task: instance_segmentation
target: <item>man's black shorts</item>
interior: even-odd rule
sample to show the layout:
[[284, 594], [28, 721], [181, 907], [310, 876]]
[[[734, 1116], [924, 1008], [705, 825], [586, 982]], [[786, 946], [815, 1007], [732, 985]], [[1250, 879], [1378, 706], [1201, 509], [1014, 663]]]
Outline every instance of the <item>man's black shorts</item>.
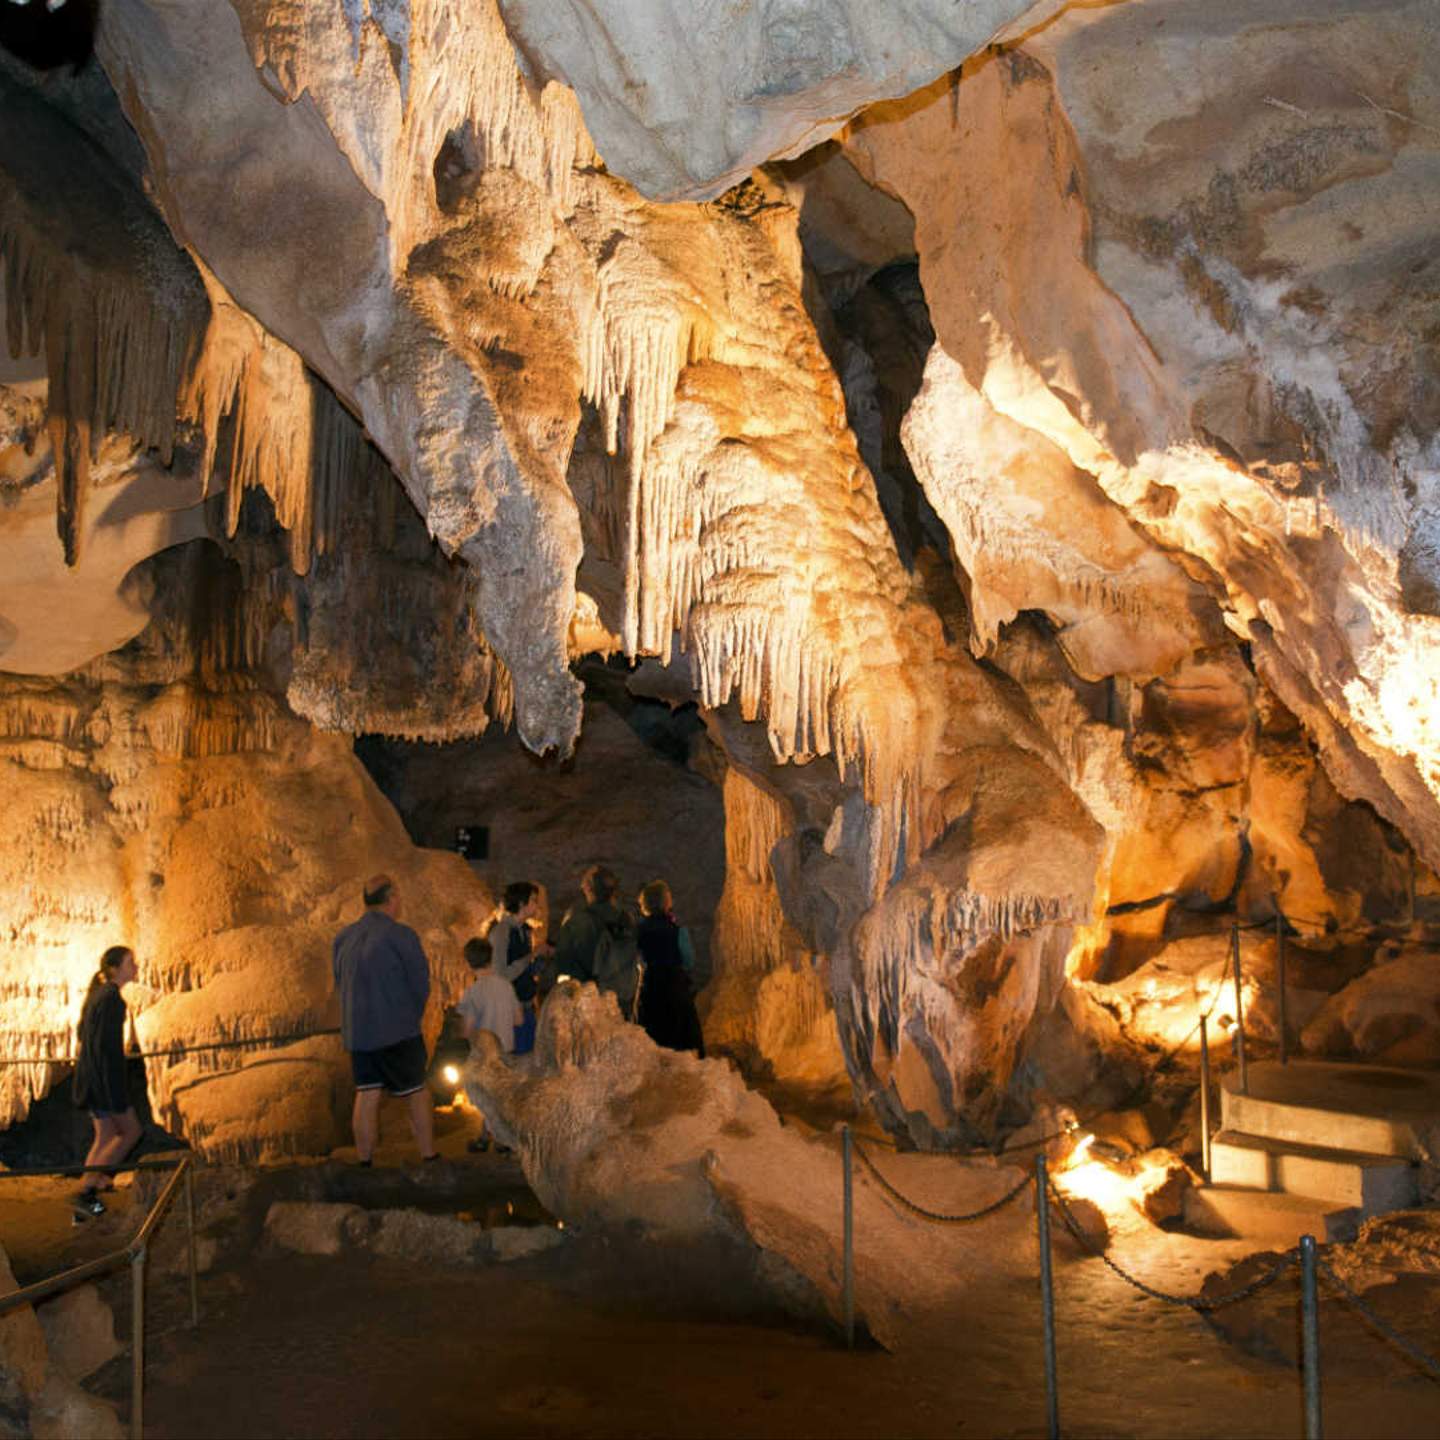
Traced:
[[394, 1096], [401, 1097], [420, 1091], [426, 1083], [427, 1053], [422, 1037], [417, 1035], [377, 1050], [359, 1050], [351, 1052], [353, 1074], [357, 1090], [385, 1089]]

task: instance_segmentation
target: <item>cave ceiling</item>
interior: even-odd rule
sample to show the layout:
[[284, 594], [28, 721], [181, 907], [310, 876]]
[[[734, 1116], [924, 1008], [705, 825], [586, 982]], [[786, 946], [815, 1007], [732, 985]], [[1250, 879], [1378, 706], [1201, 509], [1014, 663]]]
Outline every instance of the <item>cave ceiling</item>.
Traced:
[[0, 236], [9, 355], [0, 362], [0, 670], [29, 677], [73, 675], [136, 639], [190, 571], [150, 558], [206, 536], [247, 576], [248, 654], [286, 650], [280, 680], [293, 710], [323, 729], [449, 739], [508, 723], [534, 752], [569, 753], [581, 728], [580, 652], [623, 652], [698, 701], [731, 770], [735, 823], [767, 838], [736, 907], [784, 930], [785, 954], [821, 955], [850, 1076], [884, 1104], [945, 1134], [959, 1108], [992, 1119], [1078, 943], [1113, 903], [1183, 893], [1233, 901], [1253, 860], [1270, 888], [1340, 905], [1302, 832], [1318, 807], [1368, 806], [1429, 867], [1440, 861], [1440, 21], [1428, 0], [1132, 0], [1128, 3], [681, 4], [674, 0], [107, 0], [82, 67], [0, 63]]

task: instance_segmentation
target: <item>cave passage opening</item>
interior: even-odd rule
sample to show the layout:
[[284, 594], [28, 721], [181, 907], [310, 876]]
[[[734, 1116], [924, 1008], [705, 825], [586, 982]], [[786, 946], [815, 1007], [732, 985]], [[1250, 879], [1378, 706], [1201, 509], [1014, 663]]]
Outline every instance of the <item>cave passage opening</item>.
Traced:
[[566, 911], [582, 901], [578, 881], [588, 865], [605, 864], [621, 878], [620, 900], [633, 912], [640, 886], [659, 878], [671, 885], [677, 920], [689, 929], [695, 946], [697, 990], [711, 974], [711, 932], [725, 878], [725, 813], [719, 782], [724, 767], [693, 702], [677, 706], [631, 693], [626, 684], [631, 667], [619, 660], [588, 655], [574, 666], [584, 686], [584, 720], [575, 752], [563, 761], [530, 753], [515, 733], [493, 725], [479, 738], [436, 744], [363, 733], [355, 739], [355, 753], [397, 811], [416, 845], [462, 851], [481, 881], [497, 896], [514, 880], [538, 883], [545, 897], [542, 918], [553, 938]]

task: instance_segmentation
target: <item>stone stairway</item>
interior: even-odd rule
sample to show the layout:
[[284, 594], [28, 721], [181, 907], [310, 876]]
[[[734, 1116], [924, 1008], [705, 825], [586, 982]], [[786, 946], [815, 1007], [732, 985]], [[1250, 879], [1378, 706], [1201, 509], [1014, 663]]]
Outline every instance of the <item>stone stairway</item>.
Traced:
[[1227, 1075], [1221, 1084], [1221, 1128], [1211, 1142], [1211, 1185], [1191, 1191], [1186, 1202], [1186, 1222], [1203, 1233], [1241, 1236], [1285, 1247], [1307, 1232], [1330, 1242], [1350, 1237], [1361, 1219], [1416, 1204], [1418, 1136], [1440, 1121], [1440, 1075], [1355, 1064], [1258, 1062], [1249, 1066], [1249, 1093], [1240, 1093], [1238, 1074]]

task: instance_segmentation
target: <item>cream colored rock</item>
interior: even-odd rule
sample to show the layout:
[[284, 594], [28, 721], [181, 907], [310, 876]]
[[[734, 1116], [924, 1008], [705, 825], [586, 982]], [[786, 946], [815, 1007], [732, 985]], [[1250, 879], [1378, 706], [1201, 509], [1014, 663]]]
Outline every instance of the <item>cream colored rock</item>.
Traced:
[[[466, 982], [458, 948], [490, 909], [491, 899], [457, 856], [415, 851], [393, 811], [340, 737], [318, 735], [260, 690], [136, 685], [133, 671], [126, 681], [10, 682], [5, 686], [0, 771], [12, 842], [0, 854], [10, 906], [3, 970], [7, 1034], [27, 1054], [69, 1055], [84, 989], [105, 946], [128, 942], [138, 951], [143, 989], [132, 994], [136, 1034], [146, 1052], [200, 1046], [198, 1053], [148, 1061], [147, 1076], [156, 1113], [203, 1151], [246, 1158], [329, 1150], [339, 1141], [348, 1102], [348, 1068], [337, 1037], [298, 1038], [337, 1025], [329, 956], [333, 934], [361, 911], [360, 886], [366, 876], [385, 869], [396, 877], [433, 962], [429, 1034], [438, 1032], [441, 1008]], [[3, 1077], [5, 1106], [14, 1118], [54, 1079], [47, 1066], [7, 1067]], [[232, 1047], [226, 1042], [269, 1038], [277, 1043]]]
[[0, 509], [0, 542], [8, 559], [0, 579], [0, 669], [27, 674], [55, 674], [74, 670], [133, 639], [151, 620], [151, 596], [134, 567], [157, 551], [210, 533], [206, 507], [196, 503], [195, 477], [176, 474], [123, 438], [107, 438], [99, 460], [90, 467], [90, 483], [97, 489], [79, 524], [80, 564], [68, 566], [56, 530], [57, 484], [51, 464], [49, 439], [17, 414], [13, 391], [0, 390], [0, 450], [9, 456], [25, 455], [30, 474], [15, 484], [13, 502]]
[[714, 197], [768, 159], [799, 154], [825, 138], [850, 114], [875, 100], [909, 94], [978, 50], [1012, 20], [1036, 20], [1057, 7], [1023, 0], [969, 0], [960, 6], [939, 0], [913, 0], [901, 9], [872, 7], [846, 0], [819, 6], [764, 0], [759, 5], [730, 0], [699, 12], [670, 0], [570, 0], [560, 5], [524, 0], [500, 0], [505, 22], [536, 79], [559, 77], [578, 92], [588, 124], [609, 167], [649, 197], [664, 200]]
[[[1205, 581], [1233, 629], [1251, 640], [1260, 674], [1311, 730], [1340, 793], [1368, 800], [1429, 859], [1440, 835], [1426, 701], [1436, 667], [1434, 621], [1413, 604], [1424, 572], [1435, 427], [1428, 398], [1410, 413], [1399, 395], [1431, 395], [1434, 371], [1411, 273], [1424, 264], [1436, 169], [1434, 132], [1418, 120], [1433, 103], [1435, 29], [1427, 7], [1402, 1], [1358, 12], [1273, 1], [1261, 7], [1154, 5], [1072, 11], [1000, 56], [975, 61], [926, 99], [867, 112], [845, 143], [860, 168], [910, 206], [939, 343], [994, 412], [1054, 446], [1150, 536]], [[1383, 310], [1396, 320], [1382, 335], [1372, 318]], [[1397, 77], [1395, 54], [1418, 57]]]
[[[44, 1334], [31, 1306], [21, 1306], [0, 1317], [0, 1403], [7, 1412], [23, 1414], [45, 1387], [49, 1365]], [[9, 1293], [19, 1288], [6, 1255], [0, 1250], [0, 1293]]]
[[702, 1016], [708, 1052], [732, 1055], [749, 1074], [777, 1079], [790, 1089], [816, 1096], [848, 1092], [849, 1083], [824, 968], [824, 957], [807, 950], [801, 936], [786, 919], [773, 868], [772, 854], [784, 835], [794, 829], [793, 811], [780, 797], [763, 789], [741, 769], [728, 767], [724, 780], [725, 885], [715, 920], [714, 949], [718, 958], [713, 979], [702, 996]]
[[1176, 1153], [1163, 1149], [1152, 1149], [1139, 1158], [1140, 1190], [1137, 1203], [1143, 1214], [1154, 1224], [1163, 1225], [1180, 1219], [1184, 1212], [1185, 1193], [1196, 1184], [1198, 1178]]
[[477, 1225], [450, 1215], [431, 1214], [415, 1209], [391, 1209], [380, 1212], [370, 1243], [376, 1253], [387, 1258], [404, 1261], [414, 1265], [473, 1266], [487, 1258], [489, 1251], [487, 1232]]
[[[113, 1406], [84, 1392], [65, 1372], [65, 1361], [95, 1357], [94, 1345], [76, 1350], [62, 1346], [61, 1354], [53, 1359], [47, 1350], [46, 1332], [32, 1307], [23, 1306], [0, 1318], [0, 1409], [22, 1422], [22, 1433], [40, 1440], [120, 1440], [124, 1433]], [[0, 1293], [8, 1293], [18, 1288], [6, 1254], [0, 1249]], [[76, 1340], [72, 1323], [64, 1325], [67, 1341]]]
[[370, 1215], [359, 1205], [321, 1202], [275, 1201], [267, 1210], [264, 1225], [266, 1234], [279, 1246], [296, 1253], [334, 1257], [369, 1233]]
[[32, 1404], [29, 1417], [31, 1434], [35, 1440], [123, 1440], [126, 1432], [113, 1405], [89, 1394], [62, 1374], [52, 1372], [43, 1390]]
[[[466, 1089], [499, 1139], [517, 1146], [527, 1179], [547, 1209], [580, 1231], [618, 1229], [674, 1241], [721, 1238], [751, 1254], [759, 1246], [785, 1295], [838, 1318], [840, 1311], [839, 1152], [833, 1136], [807, 1138], [780, 1118], [725, 1062], [660, 1050], [637, 1028], [622, 1021], [613, 999], [588, 986], [562, 985], [543, 1008], [534, 1058], [511, 1062], [484, 1036], [466, 1069]], [[892, 1208], [878, 1187], [861, 1177], [856, 1183], [856, 1276], [858, 1317], [883, 1344], [896, 1345], [980, 1269], [997, 1264], [994, 1243], [970, 1228], [930, 1226]], [[886, 1151], [880, 1160], [902, 1189], [934, 1209], [976, 1208], [1004, 1194], [1021, 1176], [1015, 1170], [936, 1156], [898, 1156]], [[1016, 1253], [1026, 1250], [1031, 1228], [1018, 1208], [1000, 1220]]]
[[51, 1365], [70, 1380], [78, 1382], [83, 1380], [122, 1351], [122, 1347], [115, 1335], [114, 1316], [94, 1285], [83, 1285], [64, 1292], [37, 1307], [35, 1312], [43, 1331]]
[[1077, 675], [1093, 681], [1117, 674], [1141, 680], [1166, 673], [1196, 650], [1221, 639], [1220, 613], [1200, 586], [1146, 537], [1055, 444], [997, 410], [966, 377], [964, 369], [939, 344], [931, 351], [924, 382], [903, 424], [904, 443], [921, 484], [952, 537], [955, 562], [967, 578], [972, 620], [971, 645], [977, 654], [992, 653], [999, 629], [1023, 610], [1043, 610], [1058, 628], [1058, 643]]
[[1432, 948], [1409, 949], [1394, 945], [1383, 948], [1373, 968], [1353, 980], [1325, 1002], [1300, 1033], [1305, 1051], [1329, 1057], [1361, 1057], [1391, 1065], [1432, 1066], [1440, 1062], [1440, 965]]
[[526, 1259], [544, 1253], [565, 1243], [565, 1231], [549, 1226], [500, 1226], [486, 1231], [490, 1250], [496, 1260], [502, 1262]]

